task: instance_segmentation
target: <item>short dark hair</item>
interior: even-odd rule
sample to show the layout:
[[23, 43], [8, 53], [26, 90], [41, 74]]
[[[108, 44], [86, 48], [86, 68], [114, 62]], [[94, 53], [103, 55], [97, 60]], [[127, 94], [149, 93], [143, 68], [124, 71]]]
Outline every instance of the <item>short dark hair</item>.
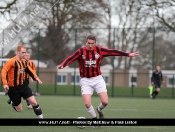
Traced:
[[88, 39], [93, 40], [96, 42], [96, 37], [93, 35], [89, 35], [88, 37], [87, 35], [86, 42]]

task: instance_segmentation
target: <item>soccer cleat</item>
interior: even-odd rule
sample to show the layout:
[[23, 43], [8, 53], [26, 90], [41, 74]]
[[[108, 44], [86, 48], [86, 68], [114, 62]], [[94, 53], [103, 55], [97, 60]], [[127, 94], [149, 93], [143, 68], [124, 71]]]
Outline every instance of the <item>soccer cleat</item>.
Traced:
[[153, 97], [154, 96], [150, 95], [150, 98], [153, 99]]
[[32, 105], [31, 104], [26, 107], [29, 109], [33, 109]]
[[9, 98], [7, 101], [8, 104], [11, 104], [11, 100]]
[[98, 106], [96, 109], [99, 115], [100, 120], [101, 119], [104, 119], [104, 115], [101, 109], [101, 111], [98, 110]]

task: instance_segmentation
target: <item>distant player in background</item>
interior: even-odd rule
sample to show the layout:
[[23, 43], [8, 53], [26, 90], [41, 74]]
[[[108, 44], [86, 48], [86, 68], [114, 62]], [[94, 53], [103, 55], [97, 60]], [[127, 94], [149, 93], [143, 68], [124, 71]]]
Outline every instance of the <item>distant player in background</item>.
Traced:
[[32, 106], [35, 114], [36, 114], [38, 118], [43, 118], [43, 116], [42, 111], [33, 94], [31, 89], [29, 88], [28, 84], [25, 80], [25, 73], [27, 73], [36, 81], [41, 84], [42, 82], [36, 74], [28, 64], [27, 66], [25, 59], [24, 61], [24, 57], [26, 54], [26, 47], [19, 44], [16, 50], [16, 56], [15, 56], [6, 62], [2, 69], [1, 75], [3, 86], [5, 91], [8, 91], [8, 95], [11, 100], [13, 109], [18, 112], [22, 111], [22, 107], [21, 98], [28, 100]]
[[151, 81], [152, 85], [155, 89], [155, 91], [151, 94], [150, 98], [155, 99], [155, 98], [158, 94], [160, 91], [161, 85], [163, 81], [164, 84], [162, 72], [161, 73], [161, 68], [158, 64], [156, 67], [156, 69], [152, 74]]
[[77, 60], [79, 65], [79, 70], [81, 78], [80, 83], [82, 95], [87, 111], [93, 119], [97, 119], [97, 117], [94, 109], [91, 103], [91, 97], [93, 94], [94, 90], [95, 90], [100, 98], [100, 103], [98, 107], [96, 109], [99, 115], [100, 120], [101, 119], [105, 118], [102, 110], [107, 106], [108, 102], [108, 97], [107, 93], [106, 84], [102, 76], [102, 71], [101, 73], [100, 67], [103, 58], [109, 56], [124, 56], [131, 57], [139, 55], [138, 51], [133, 53], [128, 53], [114, 49], [110, 49], [99, 46], [96, 45], [96, 37], [92, 35], [91, 35], [86, 38], [86, 46], [83, 47], [79, 49], [71, 55], [66, 58], [58, 67], [57, 65], [57, 70], [65, 67], [72, 63], [73, 61]]
[[[31, 60], [30, 59], [30, 55], [31, 54], [27, 53], [26, 54], [24, 57], [26, 61], [26, 65], [29, 65], [36, 74], [36, 67], [33, 61]], [[33, 81], [33, 79], [29, 76], [30, 75], [26, 73], [25, 76], [25, 80], [29, 85], [29, 78], [32, 83]], [[28, 109], [32, 109], [33, 108], [31, 104], [30, 104], [28, 100], [26, 100], [27, 106]]]

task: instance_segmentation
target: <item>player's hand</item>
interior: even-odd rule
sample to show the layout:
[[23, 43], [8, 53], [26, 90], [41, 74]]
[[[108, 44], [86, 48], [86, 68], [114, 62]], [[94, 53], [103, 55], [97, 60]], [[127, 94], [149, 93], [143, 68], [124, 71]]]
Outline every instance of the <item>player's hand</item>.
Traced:
[[30, 81], [33, 82], [33, 80], [30, 76]]
[[5, 91], [8, 91], [9, 90], [9, 86], [7, 85], [5, 85], [3, 86]]
[[57, 71], [59, 69], [63, 69], [63, 66], [60, 65], [56, 67]]
[[38, 78], [36, 78], [36, 81], [41, 84], [42, 84], [42, 81]]
[[129, 57], [132, 57], [140, 55], [139, 54], [139, 52], [132, 52], [134, 53], [129, 53]]

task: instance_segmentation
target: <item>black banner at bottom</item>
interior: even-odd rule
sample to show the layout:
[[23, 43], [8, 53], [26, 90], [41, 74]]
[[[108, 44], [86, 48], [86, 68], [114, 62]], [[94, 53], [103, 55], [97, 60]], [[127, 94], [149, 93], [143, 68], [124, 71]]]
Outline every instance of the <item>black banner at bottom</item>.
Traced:
[[92, 126], [96, 125], [103, 126], [175, 126], [175, 119], [94, 119], [96, 120], [92, 119], [51, 119], [45, 118], [47, 119], [0, 119], [0, 126]]

